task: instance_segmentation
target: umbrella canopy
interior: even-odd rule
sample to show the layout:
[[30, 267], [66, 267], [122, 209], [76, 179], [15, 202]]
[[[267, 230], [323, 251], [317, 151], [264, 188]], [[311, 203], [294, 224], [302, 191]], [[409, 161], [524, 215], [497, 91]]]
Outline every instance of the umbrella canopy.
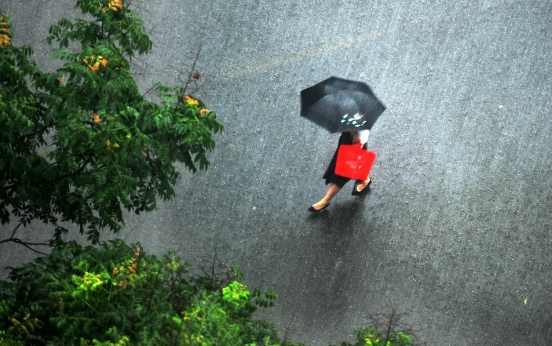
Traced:
[[373, 125], [386, 108], [377, 98], [372, 91], [369, 86], [364, 83], [335, 77], [331, 77], [313, 86], [301, 91], [301, 116], [305, 117], [320, 126], [332, 133], [371, 129]]

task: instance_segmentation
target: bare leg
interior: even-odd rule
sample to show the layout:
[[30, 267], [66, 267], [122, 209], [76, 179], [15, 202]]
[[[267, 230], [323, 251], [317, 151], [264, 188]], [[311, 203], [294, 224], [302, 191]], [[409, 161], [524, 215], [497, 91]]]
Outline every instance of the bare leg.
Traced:
[[370, 179], [368, 176], [367, 180], [362, 183], [361, 183], [356, 186], [356, 190], [359, 192], [360, 192], [367, 186], [370, 181]]
[[312, 206], [315, 210], [319, 210], [327, 205], [332, 198], [340, 191], [340, 189], [337, 185], [333, 184], [331, 184], [324, 198], [317, 203]]

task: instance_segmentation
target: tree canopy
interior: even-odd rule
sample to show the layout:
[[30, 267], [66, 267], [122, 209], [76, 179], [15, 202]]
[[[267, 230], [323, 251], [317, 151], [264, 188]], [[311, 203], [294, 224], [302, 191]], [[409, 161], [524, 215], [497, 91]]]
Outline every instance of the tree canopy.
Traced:
[[174, 196], [174, 186], [180, 175], [177, 164], [182, 162], [192, 173], [210, 166], [206, 154], [215, 147], [213, 135], [224, 128], [201, 100], [187, 94], [185, 86], [170, 87], [159, 83], [155, 86], [161, 101], [151, 102], [141, 94], [131, 73], [132, 59], [151, 50], [152, 42], [145, 31], [143, 23], [123, 1], [79, 0], [76, 6], [87, 18], [73, 21], [64, 18], [50, 28], [47, 42], [58, 44], [53, 57], [62, 61], [64, 66], [53, 72], [43, 72], [30, 57], [33, 51], [29, 46], [15, 47], [12, 43], [13, 33], [8, 15], [0, 12], [0, 175], [0, 219], [3, 224], [14, 224], [12, 237], [0, 242], [19, 241], [15, 234], [18, 228], [37, 220], [56, 226], [55, 239], [68, 230], [60, 225], [60, 221], [78, 225], [81, 233], [87, 233], [89, 240], [97, 244], [102, 228], [117, 232], [123, 226], [123, 209], [137, 213], [154, 210], [157, 198], [169, 199]]

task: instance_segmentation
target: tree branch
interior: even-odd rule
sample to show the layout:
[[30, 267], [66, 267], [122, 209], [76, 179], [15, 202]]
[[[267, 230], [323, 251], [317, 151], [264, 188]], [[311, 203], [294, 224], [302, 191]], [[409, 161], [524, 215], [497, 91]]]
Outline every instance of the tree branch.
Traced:
[[[39, 170], [37, 171], [40, 172], [51, 166], [59, 164], [59, 161], [56, 161], [52, 162], [47, 165]], [[65, 159], [71, 159], [75, 157], [77, 157], [80, 155], [78, 154], [74, 154], [70, 156]]]
[[155, 86], [152, 86], [152, 87], [148, 89], [145, 93], [142, 94], [142, 97], [145, 97], [147, 94], [155, 89]]
[[[36, 250], [27, 245], [27, 243], [23, 242], [20, 241], [19, 243], [24, 246], [31, 250], [31, 251], [41, 254], [45, 256], [47, 256], [47, 254], [43, 252]], [[43, 244], [47, 246], [49, 245], [47, 244]]]
[[193, 62], [192, 67], [190, 71], [189, 76], [184, 88], [183, 92], [184, 96], [189, 85], [192, 80], [192, 78], [195, 68], [195, 66], [199, 58], [199, 54], [200, 54], [202, 48], [202, 44], [200, 44], [200, 45], [197, 52]]
[[31, 133], [23, 135], [18, 137], [19, 142], [20, 141], [29, 137], [31, 137], [42, 132], [43, 132], [56, 125], [60, 122], [58, 121], [59, 122], [54, 122], [48, 126], [44, 126], [44, 127]]
[[386, 342], [389, 341], [389, 337], [391, 333], [391, 331], [393, 327], [393, 321], [395, 313], [395, 312], [396, 311], [392, 310], [390, 318], [388, 324], [388, 328], [387, 328], [385, 340]]
[[165, 20], [170, 16], [165, 16], [167, 17], [162, 18], [159, 22], [147, 31], [146, 34], [147, 35], [149, 36], [153, 30], [155, 30], [160, 24], [165, 22]]
[[[0, 240], [0, 244], [12, 241], [18, 243], [19, 243], [25, 246], [29, 245], [36, 246], [49, 246], [49, 244], [45, 243], [38, 243], [24, 242], [19, 239], [14, 237], [19, 227], [23, 225], [23, 222], [20, 222], [14, 229], [10, 237], [6, 239], [2, 240]], [[36, 250], [30, 249], [34, 251]]]
[[[10, 239], [13, 238], [18, 229], [23, 223], [24, 222], [20, 222], [14, 229], [11, 236], [10, 235]], [[1, 244], [3, 242], [1, 241], [0, 241]]]
[[0, 244], [8, 242], [14, 242], [22, 245], [26, 247], [32, 251], [43, 255], [47, 255], [47, 254], [40, 251], [34, 249], [29, 246], [29, 245], [36, 246], [50, 246], [49, 244], [45, 243], [32, 243], [24, 242], [17, 238], [9, 238], [0, 241]]
[[92, 159], [92, 157], [89, 157], [84, 163], [76, 172], [65, 174], [60, 177], [59, 178], [52, 181], [47, 182], [43, 184], [41, 184], [41, 186], [54, 183], [69, 177], [75, 176], [80, 174], [86, 167], [90, 162]]

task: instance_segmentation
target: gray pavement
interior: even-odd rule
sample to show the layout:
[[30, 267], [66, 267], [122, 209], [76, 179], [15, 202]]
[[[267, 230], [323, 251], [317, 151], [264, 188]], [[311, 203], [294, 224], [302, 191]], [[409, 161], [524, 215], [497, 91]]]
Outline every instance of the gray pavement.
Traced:
[[[407, 314], [406, 321], [422, 330], [417, 335], [429, 345], [550, 345], [552, 334], [552, 261], [550, 233], [552, 221], [552, 130], [549, 118], [552, 105], [552, 0], [411, 1], [389, 0], [315, 1], [137, 1], [147, 27], [153, 28], [154, 52], [143, 61], [151, 65], [148, 75], [137, 77], [144, 91], [156, 81], [177, 84], [200, 43], [203, 47], [198, 69], [202, 76], [201, 97], [226, 126], [226, 132], [218, 136], [210, 170], [194, 175], [184, 173], [174, 201], [159, 204], [157, 212], [137, 216], [130, 215], [121, 236], [130, 241], [141, 241], [149, 251], [160, 254], [173, 248], [190, 261], [217, 251], [225, 263], [243, 267], [248, 285], [274, 290], [279, 296], [276, 307], [258, 315], [278, 324], [281, 331], [288, 327], [291, 339], [319, 346], [351, 339], [353, 329], [364, 326], [369, 314], [389, 310], [389, 303]], [[379, 155], [372, 172], [373, 185], [369, 195], [360, 199], [350, 195], [351, 183], [333, 200], [329, 211], [310, 216], [305, 210], [324, 195], [326, 189], [321, 178], [335, 148], [338, 139], [299, 117], [299, 91], [332, 75], [367, 82], [388, 108], [372, 130], [368, 145]], [[44, 41], [49, 26], [63, 15], [70, 15], [73, 1], [40, 1], [0, 0], [0, 7], [12, 16], [16, 45], [33, 43], [41, 66], [54, 68]], [[27, 259], [24, 249], [2, 246], [0, 260], [8, 264]], [[33, 225], [34, 237], [44, 229]], [[10, 232], [5, 226], [0, 235]]]

